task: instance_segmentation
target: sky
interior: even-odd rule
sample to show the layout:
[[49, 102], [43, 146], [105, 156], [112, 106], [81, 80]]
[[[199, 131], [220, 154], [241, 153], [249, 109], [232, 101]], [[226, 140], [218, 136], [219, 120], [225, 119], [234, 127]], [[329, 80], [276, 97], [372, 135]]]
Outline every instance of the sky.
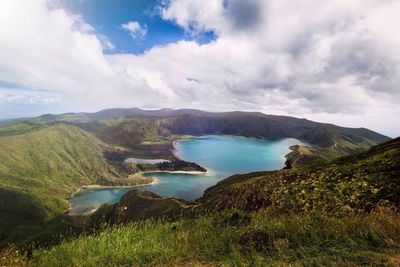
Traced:
[[400, 35], [397, 30], [400, 23], [400, 0], [206, 0], [0, 0], [0, 119], [33, 116], [48, 113], [91, 111], [116, 107], [136, 107], [148, 109], [167, 108], [197, 108], [212, 111], [244, 110], [292, 116], [352, 127], [365, 127], [393, 137], [400, 136]]

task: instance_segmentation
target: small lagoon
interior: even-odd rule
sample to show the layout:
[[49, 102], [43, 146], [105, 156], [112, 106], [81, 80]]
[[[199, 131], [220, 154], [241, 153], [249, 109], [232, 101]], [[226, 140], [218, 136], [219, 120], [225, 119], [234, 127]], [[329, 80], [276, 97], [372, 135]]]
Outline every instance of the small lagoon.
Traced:
[[[285, 155], [290, 152], [289, 147], [296, 144], [303, 144], [295, 139], [277, 139], [273, 140], [249, 138], [233, 136], [210, 135], [192, 139], [177, 141], [175, 145], [176, 151], [176, 155], [183, 160], [197, 163], [207, 169], [209, 173], [203, 174], [177, 173], [156, 172], [143, 174], [153, 177], [157, 180], [156, 184], [144, 186], [136, 187], [137, 189], [148, 190], [165, 197], [176, 196], [188, 200], [194, 200], [202, 196], [205, 189], [216, 184], [221, 180], [234, 174], [280, 169], [284, 166], [285, 159]], [[91, 211], [106, 203], [116, 203], [127, 192], [134, 188], [93, 188], [79, 191], [70, 201], [72, 214], [79, 214]]]

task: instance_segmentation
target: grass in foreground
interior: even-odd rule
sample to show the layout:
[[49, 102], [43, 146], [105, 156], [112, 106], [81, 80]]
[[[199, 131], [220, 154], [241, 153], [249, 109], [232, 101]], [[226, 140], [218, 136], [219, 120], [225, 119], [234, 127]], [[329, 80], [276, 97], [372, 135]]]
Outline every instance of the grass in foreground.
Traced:
[[366, 215], [359, 215], [351, 217], [337, 218], [319, 214], [297, 216], [293, 215], [271, 218], [266, 217], [264, 213], [259, 212], [248, 215], [241, 212], [231, 211], [219, 214], [214, 214], [194, 219], [182, 219], [176, 222], [162, 222], [148, 221], [115, 227], [107, 227], [97, 235], [83, 236], [63, 243], [50, 249], [35, 250], [30, 261], [14, 251], [10, 251], [3, 256], [4, 265], [9, 266], [16, 262], [20, 265], [35, 266], [140, 266], [144, 265], [161, 266], [212, 266], [216, 265], [229, 266], [305, 266], [356, 266], [360, 265], [375, 266], [398, 266], [400, 262], [400, 214], [386, 209]]

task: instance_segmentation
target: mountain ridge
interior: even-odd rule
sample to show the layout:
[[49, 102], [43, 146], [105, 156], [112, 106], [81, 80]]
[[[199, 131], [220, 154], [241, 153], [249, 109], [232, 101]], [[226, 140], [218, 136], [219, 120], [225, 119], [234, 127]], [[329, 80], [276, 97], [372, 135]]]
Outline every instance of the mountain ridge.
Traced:
[[[169, 152], [172, 148], [171, 135], [199, 135], [218, 134], [237, 135], [246, 137], [265, 138], [294, 138], [308, 143], [312, 147], [307, 149], [307, 155], [302, 154], [300, 150], [295, 150], [289, 158], [293, 163], [304, 162], [315, 159], [341, 156], [361, 151], [377, 144], [390, 140], [391, 138], [364, 128], [353, 128], [337, 126], [332, 124], [315, 122], [310, 120], [278, 115], [270, 115], [258, 112], [233, 111], [229, 112], [211, 112], [193, 109], [176, 109], [144, 110], [136, 108], [130, 109], [108, 109], [93, 113], [70, 113], [55, 115], [48, 114], [27, 120], [32, 123], [45, 124], [57, 122], [64, 122], [71, 123], [92, 133], [104, 142], [132, 148], [135, 152], [148, 157], [162, 156], [173, 159], [173, 154]], [[142, 141], [149, 142], [164, 142], [165, 146], [142, 146]], [[145, 154], [151, 151], [159, 150], [156, 154]], [[290, 158], [300, 159], [302, 160], [295, 160]]]

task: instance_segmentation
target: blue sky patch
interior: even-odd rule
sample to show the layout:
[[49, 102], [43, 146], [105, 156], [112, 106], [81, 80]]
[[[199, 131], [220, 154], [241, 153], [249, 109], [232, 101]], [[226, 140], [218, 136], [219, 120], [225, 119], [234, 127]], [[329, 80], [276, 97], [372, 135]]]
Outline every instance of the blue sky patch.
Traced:
[[[180, 27], [170, 21], [163, 20], [158, 11], [161, 4], [160, 0], [120, 0], [116, 1], [100, 0], [61, 0], [62, 6], [74, 14], [81, 14], [86, 22], [96, 29], [97, 33], [108, 38], [115, 47], [114, 49], [107, 49], [105, 53], [130, 53], [139, 54], [155, 46], [159, 46], [177, 42], [181, 40], [193, 40], [201, 44], [206, 44], [216, 39], [217, 35], [211, 31], [194, 36], [186, 32]], [[141, 38], [133, 39], [129, 32], [120, 26], [131, 21], [137, 21], [141, 26], [146, 28], [146, 34]]]

